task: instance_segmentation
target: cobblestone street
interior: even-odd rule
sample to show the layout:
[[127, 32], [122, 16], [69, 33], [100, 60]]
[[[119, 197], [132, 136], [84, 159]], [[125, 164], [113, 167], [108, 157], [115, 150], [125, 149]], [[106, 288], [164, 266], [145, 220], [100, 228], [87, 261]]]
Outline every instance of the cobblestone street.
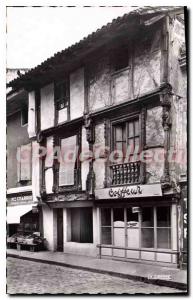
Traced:
[[69, 294], [73, 293], [78, 294], [86, 293], [95, 294], [99, 293], [103, 294], [110, 293], [116, 293], [118, 294], [127, 293], [131, 294], [136, 293], [141, 293], [145, 294], [152, 293], [177, 293], [182, 291], [171, 288], [158, 286], [150, 284], [120, 278], [107, 275], [84, 271], [80, 270], [46, 264], [34, 262], [13, 258], [7, 258], [7, 294], [15, 294], [19, 293], [28, 294], [34, 293], [37, 294], [41, 294], [45, 293], [54, 294], [60, 293]]

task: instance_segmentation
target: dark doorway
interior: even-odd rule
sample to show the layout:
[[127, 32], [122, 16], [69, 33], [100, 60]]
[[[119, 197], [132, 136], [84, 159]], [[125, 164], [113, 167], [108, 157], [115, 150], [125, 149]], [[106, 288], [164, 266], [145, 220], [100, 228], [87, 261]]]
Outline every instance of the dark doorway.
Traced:
[[56, 210], [57, 216], [57, 251], [61, 251], [62, 253], [63, 249], [63, 210], [64, 209], [60, 208]]

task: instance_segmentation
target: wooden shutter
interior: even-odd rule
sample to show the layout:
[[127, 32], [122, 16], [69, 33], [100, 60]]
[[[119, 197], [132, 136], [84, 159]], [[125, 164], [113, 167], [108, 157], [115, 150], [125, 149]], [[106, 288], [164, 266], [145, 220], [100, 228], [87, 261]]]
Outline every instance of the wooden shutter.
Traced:
[[[74, 185], [75, 182], [74, 177], [74, 173], [76, 161], [75, 156], [74, 156], [72, 160], [69, 161], [67, 158], [68, 158], [70, 154], [72, 154], [76, 155], [77, 137], [76, 135], [61, 140], [61, 158], [59, 172], [59, 186], [63, 186]], [[67, 154], [68, 152], [69, 154], [68, 156]]]
[[27, 181], [31, 180], [31, 144], [27, 144], [29, 145], [22, 145], [20, 148], [20, 159], [21, 157], [20, 164], [20, 181]]

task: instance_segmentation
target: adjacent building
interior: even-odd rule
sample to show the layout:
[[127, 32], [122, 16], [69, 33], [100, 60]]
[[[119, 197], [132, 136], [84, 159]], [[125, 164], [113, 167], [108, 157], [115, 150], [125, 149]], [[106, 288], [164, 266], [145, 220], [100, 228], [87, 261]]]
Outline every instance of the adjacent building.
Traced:
[[31, 144], [39, 155], [32, 164], [33, 172], [32, 178], [33, 194], [42, 212], [42, 232], [47, 241], [49, 250], [68, 253], [154, 263], [176, 267], [185, 262], [185, 224], [184, 220], [187, 184], [186, 148], [187, 88], [184, 8], [178, 7], [146, 7], [131, 12], [113, 21], [82, 40], [52, 57], [10, 83], [15, 90], [25, 89], [28, 93], [28, 131]]
[[[39, 215], [37, 212], [37, 199], [34, 200], [32, 194], [32, 153], [31, 142], [28, 133], [28, 94], [24, 89], [16, 90], [8, 88], [7, 91], [7, 155], [7, 234], [10, 236], [16, 233], [24, 233], [28, 234], [39, 231]], [[23, 69], [7, 69], [7, 81], [8, 83], [20, 74], [24, 73], [29, 70]]]

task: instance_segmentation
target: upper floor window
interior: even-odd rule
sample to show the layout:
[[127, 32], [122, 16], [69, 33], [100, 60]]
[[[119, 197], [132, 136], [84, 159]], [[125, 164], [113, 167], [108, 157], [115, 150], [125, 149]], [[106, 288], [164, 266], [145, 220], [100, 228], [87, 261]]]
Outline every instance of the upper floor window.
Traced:
[[24, 126], [28, 124], [28, 107], [26, 106], [24, 107], [23, 108], [21, 112], [21, 125]]
[[31, 182], [32, 157], [31, 144], [26, 144], [28, 145], [24, 145], [17, 147], [17, 178], [18, 183], [22, 183], [22, 184], [26, 183], [27, 184], [30, 180]]
[[113, 141], [113, 149], [114, 151], [113, 162], [111, 161], [110, 169], [111, 173], [111, 181], [112, 185], [133, 184], [139, 183], [140, 179], [140, 175], [139, 146], [139, 119], [135, 117], [135, 119], [120, 123], [113, 126], [113, 134], [114, 132]]
[[127, 158], [126, 157], [130, 160], [135, 157], [134, 156], [134, 155], [139, 153], [139, 120], [138, 118], [133, 120], [117, 124], [113, 127], [114, 131], [114, 150], [119, 151], [121, 151], [122, 155], [123, 159]]
[[114, 67], [115, 71], [118, 71], [124, 68], [128, 67], [128, 47], [124, 46], [122, 46], [122, 47], [116, 50], [115, 49], [114, 56]]
[[60, 123], [68, 120], [69, 118], [69, 81], [67, 78], [66, 80], [59, 82], [55, 83], [55, 99], [57, 114], [58, 123]]

